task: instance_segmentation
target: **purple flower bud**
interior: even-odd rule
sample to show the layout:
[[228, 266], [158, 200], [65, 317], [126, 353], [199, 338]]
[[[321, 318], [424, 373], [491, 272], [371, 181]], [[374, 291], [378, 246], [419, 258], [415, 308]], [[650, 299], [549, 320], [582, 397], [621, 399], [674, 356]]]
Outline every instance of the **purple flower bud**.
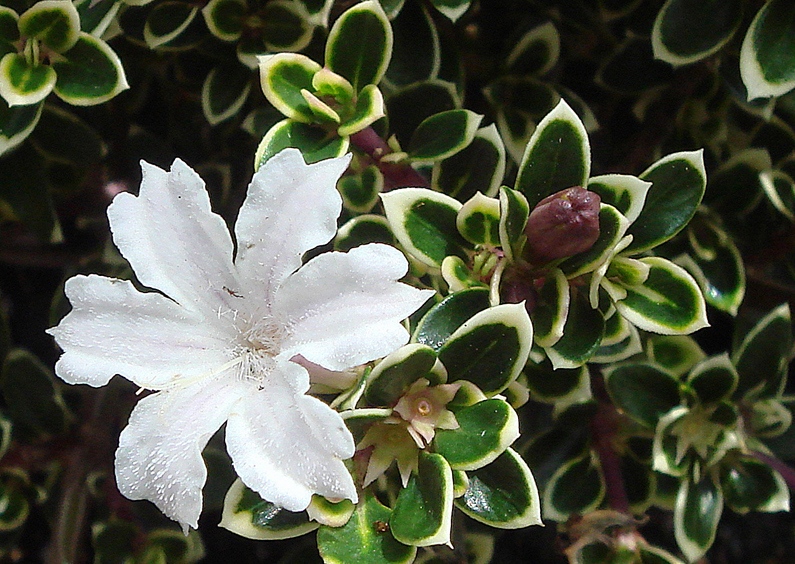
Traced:
[[600, 199], [599, 195], [581, 187], [575, 186], [558, 192], [541, 200], [531, 212], [525, 229], [528, 256], [532, 263], [543, 263], [577, 254], [589, 250], [598, 238], [600, 233], [599, 223]]

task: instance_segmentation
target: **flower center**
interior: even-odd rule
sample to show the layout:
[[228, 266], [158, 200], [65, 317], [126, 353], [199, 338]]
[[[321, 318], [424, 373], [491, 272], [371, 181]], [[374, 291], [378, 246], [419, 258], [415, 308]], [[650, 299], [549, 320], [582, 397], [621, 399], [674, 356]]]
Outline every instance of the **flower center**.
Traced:
[[433, 406], [427, 399], [423, 398], [416, 402], [415, 409], [419, 415], [424, 417], [429, 415], [433, 410]]
[[286, 336], [287, 331], [284, 325], [276, 322], [271, 316], [264, 316], [240, 329], [240, 339], [236, 348], [235, 355], [241, 358], [241, 366], [238, 373], [240, 378], [247, 381], [253, 381], [263, 386], [273, 367], [273, 358], [279, 354], [283, 340]]

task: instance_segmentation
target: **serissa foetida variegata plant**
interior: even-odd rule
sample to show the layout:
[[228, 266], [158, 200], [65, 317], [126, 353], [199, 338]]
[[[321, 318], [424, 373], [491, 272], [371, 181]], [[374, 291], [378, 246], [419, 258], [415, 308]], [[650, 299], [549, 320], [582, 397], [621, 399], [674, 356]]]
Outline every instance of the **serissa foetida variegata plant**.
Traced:
[[437, 273], [451, 292], [479, 286], [489, 288], [491, 305], [512, 301], [524, 303], [533, 321], [535, 342], [551, 360], [555, 368], [575, 368], [595, 358], [607, 363], [641, 352], [637, 329], [663, 334], [689, 334], [707, 325], [706, 305], [698, 284], [685, 269], [662, 257], [652, 255], [652, 250], [680, 232], [695, 214], [705, 190], [706, 177], [700, 153], [677, 153], [660, 159], [638, 177], [626, 175], [590, 176], [590, 148], [584, 125], [564, 100], [538, 124], [520, 164], [515, 188], [501, 187], [498, 198], [476, 194], [464, 204], [445, 194], [419, 188], [401, 189], [382, 194], [386, 216], [398, 241], [412, 257]]

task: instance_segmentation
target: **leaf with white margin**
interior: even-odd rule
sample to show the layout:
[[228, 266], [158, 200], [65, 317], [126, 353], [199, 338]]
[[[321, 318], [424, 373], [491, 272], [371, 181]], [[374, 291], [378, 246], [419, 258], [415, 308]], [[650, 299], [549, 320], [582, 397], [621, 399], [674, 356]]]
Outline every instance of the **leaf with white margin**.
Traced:
[[754, 458], [745, 456], [721, 465], [720, 470], [720, 482], [727, 506], [739, 514], [746, 514], [750, 511], [774, 512], [789, 511], [790, 507], [790, 494], [789, 489], [781, 474], [767, 464]]
[[235, 41], [240, 38], [243, 26], [243, 19], [248, 8], [246, 0], [210, 0], [201, 11], [208, 28], [213, 35], [223, 41]]
[[690, 562], [694, 562], [704, 555], [714, 542], [718, 524], [723, 510], [724, 497], [719, 485], [715, 483], [711, 472], [704, 471], [700, 479], [696, 480], [691, 476], [681, 482], [674, 509], [674, 530], [677, 543], [680, 549]]
[[439, 268], [445, 257], [451, 255], [467, 259], [467, 250], [472, 247], [459, 233], [456, 226], [456, 219], [462, 204], [450, 196], [422, 188], [405, 188], [381, 194], [385, 212], [393, 232], [400, 243], [412, 256], [429, 266]]
[[348, 9], [337, 19], [329, 33], [325, 49], [326, 67], [349, 80], [356, 92], [360, 92], [365, 86], [378, 84], [386, 71], [392, 55], [393, 39], [392, 27], [380, 3], [372, 0], [366, 0]]
[[641, 180], [651, 182], [643, 209], [627, 232], [635, 237], [627, 249], [627, 253], [635, 253], [652, 248], [668, 240], [685, 227], [695, 213], [704, 195], [706, 187], [706, 173], [703, 160], [703, 150], [674, 153], [660, 159], [640, 175]]
[[548, 21], [534, 27], [522, 35], [520, 39], [515, 42], [505, 61], [506, 67], [511, 70], [512, 74], [542, 76], [552, 69], [557, 64], [560, 53], [560, 35], [555, 26], [552, 22]]
[[655, 58], [677, 66], [693, 63], [714, 54], [730, 41], [742, 22], [743, 4], [740, 0], [709, 0], [697, 2], [690, 0], [668, 0], [656, 17], [652, 31], [652, 45]]
[[677, 406], [661, 417], [656, 427], [653, 441], [652, 454], [652, 469], [668, 476], [680, 477], [684, 476], [690, 464], [690, 458], [686, 455], [678, 460], [678, 446], [679, 440], [671, 433], [671, 429], [683, 418], [688, 415], [689, 409], [684, 406]]
[[788, 0], [769, 0], [757, 13], [747, 31], [740, 52], [740, 74], [748, 92], [748, 100], [765, 97], [775, 97], [783, 95], [795, 87], [795, 63], [791, 54], [795, 51], [795, 5]]
[[261, 84], [263, 92], [270, 103], [278, 110], [288, 118], [305, 123], [313, 123], [315, 118], [306, 99], [302, 94], [302, 90], [314, 91], [312, 80], [314, 76], [323, 67], [304, 55], [296, 53], [279, 53], [274, 55], [267, 55], [258, 57]]
[[151, 11], [147, 17], [143, 33], [144, 39], [149, 49], [155, 49], [173, 40], [188, 28], [198, 13], [199, 7], [186, 2], [174, 0], [170, 0], [159, 4]]
[[63, 56], [52, 62], [52, 68], [56, 71], [57, 77], [53, 90], [57, 96], [67, 103], [78, 106], [86, 106], [99, 104], [108, 101], [129, 87], [121, 61], [118, 56], [107, 43], [81, 31], [79, 38], [72, 48], [62, 54]]
[[467, 380], [475, 384], [488, 396], [492, 396], [502, 391], [516, 379], [527, 361], [533, 343], [533, 327], [524, 304], [503, 304], [486, 309], [476, 314], [459, 327], [448, 339], [439, 351], [439, 358], [448, 372], [448, 381]]
[[596, 193], [600, 196], [602, 203], [611, 205], [626, 217], [630, 224], [634, 222], [640, 214], [644, 206], [651, 183], [630, 175], [616, 174], [610, 174], [589, 178], [587, 189]]
[[414, 131], [407, 146], [407, 152], [412, 161], [421, 163], [428, 162], [435, 162], [452, 156], [464, 149], [474, 140], [483, 116], [462, 108], [445, 111], [432, 115], [421, 122]]
[[500, 218], [499, 229], [500, 245], [508, 260], [512, 261], [517, 260], [526, 240], [524, 230], [529, 216], [530, 210], [527, 200], [521, 192], [502, 186], [499, 193], [500, 209]]
[[478, 192], [462, 205], [457, 215], [456, 223], [459, 233], [466, 239], [475, 245], [499, 246], [499, 224], [500, 218], [499, 201]]
[[317, 538], [318, 550], [325, 564], [346, 564], [354, 562], [366, 562], [372, 564], [409, 564], [415, 561], [417, 548], [400, 543], [387, 531], [381, 531], [378, 526], [379, 522], [386, 525], [389, 521], [393, 511], [380, 503], [374, 495], [368, 492], [346, 524], [339, 528], [323, 527], [318, 531]]
[[358, 94], [355, 105], [353, 109], [353, 114], [341, 123], [337, 131], [339, 135], [344, 136], [351, 135], [364, 129], [379, 119], [385, 116], [383, 95], [376, 85], [367, 85]]
[[643, 284], [635, 286], [623, 286], [627, 294], [625, 298], [615, 302], [615, 306], [621, 315], [639, 328], [650, 332], [669, 335], [692, 333], [709, 325], [706, 315], [706, 306], [704, 298], [698, 285], [689, 273], [681, 267], [665, 259], [658, 257], [647, 257], [638, 259], [650, 267], [649, 276]]
[[778, 394], [786, 379], [786, 367], [791, 357], [793, 338], [789, 305], [784, 303], [773, 310], [756, 323], [735, 349], [731, 357], [739, 375], [737, 395], [741, 396], [752, 391], [764, 396]]
[[431, 2], [438, 11], [455, 23], [458, 19], [466, 13], [471, 4], [471, 0], [431, 0]]
[[80, 18], [77, 10], [72, 2], [65, 2], [61, 0], [43, 0], [36, 3], [19, 17], [18, 24], [19, 31], [24, 36], [37, 39], [48, 48], [58, 53], [62, 53], [70, 49], [76, 43], [80, 29]]
[[557, 268], [551, 268], [548, 272], [544, 284], [539, 291], [538, 298], [532, 317], [535, 333], [534, 337], [536, 344], [542, 347], [552, 347], [563, 335], [570, 304], [570, 292], [568, 280], [561, 270]]
[[44, 99], [52, 90], [57, 78], [54, 70], [49, 65], [39, 64], [31, 65], [24, 54], [8, 53], [0, 59], [0, 94], [10, 106], [29, 105], [34, 104]]
[[458, 429], [437, 429], [434, 439], [435, 451], [445, 457], [452, 469], [469, 471], [481, 468], [492, 462], [506, 450], [519, 436], [519, 422], [515, 410], [503, 399], [491, 398], [460, 409], [455, 410], [455, 417], [459, 425]]
[[466, 148], [434, 165], [432, 183], [433, 189], [463, 200], [477, 192], [493, 197], [497, 194], [505, 173], [506, 161], [505, 147], [494, 124], [478, 129], [472, 141]]
[[503, 529], [516, 529], [541, 524], [541, 502], [535, 480], [529, 467], [514, 449], [508, 448], [492, 463], [482, 468], [468, 473], [469, 483], [465, 493], [455, 501], [455, 505], [469, 517], [492, 527]]
[[257, 540], [277, 540], [293, 538], [303, 535], [318, 528], [320, 523], [310, 520], [306, 511], [292, 512], [262, 499], [257, 493], [246, 487], [244, 483], [238, 478], [229, 489], [224, 500], [223, 512], [219, 526], [245, 538]]
[[538, 204], [542, 199], [561, 190], [575, 186], [586, 187], [590, 171], [590, 146], [586, 129], [578, 116], [562, 98], [555, 108], [541, 120], [530, 138], [521, 161], [515, 185], [515, 189], [523, 193], [527, 198], [531, 208]]
[[552, 346], [543, 348], [555, 368], [575, 368], [585, 364], [598, 349], [604, 333], [604, 318], [602, 313], [597, 309], [592, 308], [587, 297], [570, 285], [570, 297], [568, 313], [563, 330], [563, 335]]
[[594, 455], [589, 451], [584, 455], [573, 459], [567, 460], [558, 467], [544, 487], [543, 500], [543, 514], [547, 519], [559, 522], [564, 522], [573, 514], [584, 514], [597, 508], [601, 503], [605, 494], [605, 485], [599, 464]]
[[347, 153], [349, 146], [349, 138], [330, 134], [324, 129], [287, 118], [277, 123], [269, 129], [258, 146], [254, 159], [254, 169], [257, 170], [261, 167], [272, 157], [289, 148], [299, 149], [307, 163], [317, 163], [323, 160], [341, 157]]
[[201, 93], [202, 109], [205, 117], [211, 125], [215, 125], [233, 116], [239, 112], [246, 100], [251, 89], [251, 72], [248, 68], [236, 63], [218, 65], [209, 72], [203, 84]]
[[448, 544], [450, 540], [453, 502], [453, 483], [451, 467], [441, 455], [420, 451], [417, 471], [412, 474], [407, 486], [399, 492], [389, 522], [392, 534], [399, 542], [412, 546], [429, 546], [439, 544]]

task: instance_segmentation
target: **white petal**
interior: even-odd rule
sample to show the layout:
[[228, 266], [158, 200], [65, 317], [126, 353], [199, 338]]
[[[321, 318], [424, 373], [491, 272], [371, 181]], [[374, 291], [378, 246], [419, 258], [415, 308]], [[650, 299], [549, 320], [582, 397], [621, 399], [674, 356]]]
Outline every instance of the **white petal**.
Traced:
[[290, 334], [283, 345], [282, 354], [288, 357], [299, 354], [310, 361], [332, 370], [342, 370], [386, 355], [407, 342], [408, 334], [400, 322], [416, 310], [433, 295], [433, 291], [417, 289], [396, 281], [407, 273], [408, 264], [401, 252], [389, 246], [380, 244], [369, 244], [352, 249], [347, 253], [324, 253], [314, 258], [286, 280], [275, 296], [274, 311], [284, 319]]
[[223, 365], [228, 360], [223, 353], [226, 341], [220, 327], [204, 322], [201, 317], [156, 292], [140, 293], [130, 282], [95, 275], [85, 276], [80, 275], [67, 280], [65, 291], [73, 309], [58, 325], [48, 331], [64, 351], [56, 366], [56, 374], [68, 383], [98, 386], [105, 385], [113, 375], [120, 374], [140, 386], [151, 389], [159, 389], [179, 376], [187, 378], [197, 377]]
[[309, 504], [313, 493], [332, 498], [346, 498], [357, 502], [357, 493], [352, 479], [342, 460], [353, 455], [355, 448], [353, 439], [339, 414], [317, 399], [297, 392], [289, 381], [308, 380], [304, 369], [295, 363], [280, 361], [270, 375], [264, 388], [243, 398], [229, 418], [226, 430], [227, 448], [237, 473], [244, 483], [266, 500], [292, 511], [303, 511]]
[[230, 234], [222, 218], [211, 211], [209, 198], [201, 178], [181, 160], [175, 160], [169, 173], [142, 161], [143, 178], [138, 198], [127, 192], [116, 196], [107, 210], [114, 242], [124, 257], [131, 265], [141, 283], [164, 293], [185, 307], [210, 315], [222, 304], [228, 309], [237, 309], [232, 304], [236, 299], [232, 293], [239, 292], [240, 287], [232, 263], [233, 246]]
[[186, 526], [197, 527], [202, 505], [202, 488], [206, 479], [207, 472], [201, 453], [207, 442], [223, 423], [237, 401], [248, 393], [252, 386], [243, 384], [228, 375], [177, 389], [158, 392], [141, 400], [131, 414], [128, 426], [122, 431], [116, 457], [116, 480], [120, 492], [131, 500], [145, 499], [152, 502], [168, 517]]
[[235, 262], [241, 277], [249, 284], [252, 293], [270, 298], [284, 279], [301, 265], [301, 257], [306, 251], [328, 242], [336, 232], [336, 221], [341, 211], [342, 201], [335, 184], [350, 163], [350, 155], [306, 165], [298, 149], [286, 149], [267, 161], [253, 177], [246, 199], [240, 210], [235, 229], [238, 246]]

